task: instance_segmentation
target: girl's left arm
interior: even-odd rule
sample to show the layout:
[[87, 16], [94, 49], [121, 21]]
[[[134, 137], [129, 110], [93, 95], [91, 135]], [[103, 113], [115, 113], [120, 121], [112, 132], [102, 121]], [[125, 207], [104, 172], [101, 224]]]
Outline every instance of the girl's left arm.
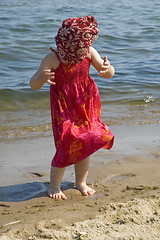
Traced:
[[115, 70], [113, 66], [112, 66], [105, 55], [104, 60], [100, 57], [99, 53], [92, 47], [90, 47], [89, 52], [89, 57], [91, 58], [91, 62], [92, 64], [99, 73], [99, 75], [97, 75], [108, 79], [113, 77], [115, 72]]
[[50, 84], [51, 85], [55, 85], [54, 78], [55, 80], [55, 72], [50, 69], [54, 69], [54, 64], [53, 66], [54, 60], [54, 53], [50, 52], [47, 56], [46, 55], [43, 59], [38, 70], [37, 71], [32, 77], [30, 80], [30, 85], [33, 90], [38, 90], [46, 83]]

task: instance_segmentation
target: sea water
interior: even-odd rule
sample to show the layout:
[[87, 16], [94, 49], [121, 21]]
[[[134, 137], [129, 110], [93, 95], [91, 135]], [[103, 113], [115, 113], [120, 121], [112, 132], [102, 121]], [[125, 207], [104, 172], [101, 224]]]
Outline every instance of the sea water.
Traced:
[[81, 0], [74, 1], [40, 0], [33, 0], [29, 1], [25, 0], [1, 0], [0, 3], [0, 108], [0, 121], [1, 141], [18, 136], [29, 136], [32, 134], [40, 135], [45, 132], [51, 133], [50, 114], [49, 91], [49, 85], [45, 84], [41, 90], [37, 91], [32, 90], [29, 85], [29, 80], [38, 68], [43, 57], [50, 52], [49, 47], [56, 47], [54, 38], [63, 20], [70, 17], [92, 15], [96, 18], [100, 32], [98, 40], [93, 45], [102, 57], [107, 56], [109, 60], [116, 70], [115, 76], [111, 79], [105, 79], [98, 77], [95, 69], [91, 65], [90, 74], [95, 81], [99, 89], [102, 105], [102, 120], [109, 125], [118, 124], [150, 124], [159, 123], [160, 119], [160, 44], [160, 16], [159, 14], [160, 4], [159, 0], [148, 1], [148, 0], [135, 1], [125, 0], [104, 0], [100, 1], [92, 0], [85, 2]]

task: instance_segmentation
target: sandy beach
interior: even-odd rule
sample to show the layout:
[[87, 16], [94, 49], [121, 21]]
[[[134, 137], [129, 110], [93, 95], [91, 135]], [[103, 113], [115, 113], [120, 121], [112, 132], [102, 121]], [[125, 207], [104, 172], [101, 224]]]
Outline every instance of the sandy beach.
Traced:
[[[159, 125], [135, 126], [113, 126], [116, 137], [115, 145], [113, 150], [105, 152], [102, 149], [93, 155], [88, 179], [88, 183], [97, 191], [92, 197], [83, 197], [74, 187], [73, 181], [74, 177], [72, 171], [67, 172], [62, 183], [62, 187], [68, 199], [64, 201], [53, 200], [48, 198], [45, 191], [49, 180], [49, 174], [46, 170], [48, 166], [42, 170], [43, 165], [36, 170], [34, 166], [32, 170], [24, 166], [19, 178], [15, 170], [12, 174], [16, 174], [15, 180], [7, 179], [1, 184], [0, 205], [0, 239], [5, 240], [13, 240], [65, 239], [115, 239], [119, 240], [140, 239], [160, 239], [160, 156], [160, 139], [158, 135]], [[43, 150], [51, 147], [47, 141], [51, 140], [46, 137], [44, 145], [44, 139], [34, 139], [30, 140], [30, 150], [27, 159], [34, 155], [35, 163], [41, 154], [44, 156]], [[19, 158], [23, 156], [28, 144], [27, 139], [22, 139]], [[6, 158], [10, 148], [9, 143], [3, 143], [9, 148], [6, 152]], [[34, 142], [37, 142], [37, 147], [34, 152]], [[39, 145], [40, 147], [37, 155], [35, 154]], [[16, 140], [12, 145], [16, 146]], [[108, 161], [104, 161], [107, 157]]]
[[[159, 11], [160, 0], [148, 1], [96, 1], [66, 1], [40, 0], [36, 1], [0, 0], [0, 27], [1, 31], [0, 44], [0, 171], [0, 240], [41, 240], [45, 239], [72, 240], [160, 240], [160, 69], [159, 46], [160, 33], [159, 29], [160, 17]], [[50, 106], [50, 86], [46, 83], [40, 90], [35, 91], [30, 88], [29, 81], [40, 65], [42, 60], [47, 54], [51, 53], [50, 48], [57, 49], [55, 38], [63, 20], [73, 17], [83, 17], [92, 14], [98, 23], [99, 37], [93, 41], [93, 46], [104, 60], [105, 55], [115, 70], [114, 78], [106, 79], [98, 76], [97, 70], [91, 65], [89, 73], [97, 85], [101, 97], [102, 120], [111, 130], [115, 136], [115, 140], [112, 150], [101, 149], [91, 156], [90, 169], [87, 182], [96, 192], [92, 197], [83, 197], [74, 187], [74, 166], [66, 168], [62, 183], [62, 189], [67, 197], [67, 201], [50, 199], [46, 193], [50, 175], [50, 165], [55, 152], [52, 133]], [[86, 93], [84, 99], [89, 99]]]

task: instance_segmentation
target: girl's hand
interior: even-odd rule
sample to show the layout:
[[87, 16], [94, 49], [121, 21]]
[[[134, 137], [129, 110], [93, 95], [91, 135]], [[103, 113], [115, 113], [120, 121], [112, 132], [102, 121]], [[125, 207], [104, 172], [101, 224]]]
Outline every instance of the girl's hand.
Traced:
[[55, 72], [52, 72], [51, 69], [47, 68], [44, 68], [43, 72], [45, 76], [45, 77], [44, 81], [49, 84], [51, 85], [55, 85], [57, 83], [54, 82], [55, 76]]
[[104, 58], [104, 59], [103, 63], [101, 67], [101, 69], [98, 76], [102, 77], [106, 77], [104, 76], [106, 75], [108, 71], [110, 66], [110, 62], [108, 60], [106, 55]]

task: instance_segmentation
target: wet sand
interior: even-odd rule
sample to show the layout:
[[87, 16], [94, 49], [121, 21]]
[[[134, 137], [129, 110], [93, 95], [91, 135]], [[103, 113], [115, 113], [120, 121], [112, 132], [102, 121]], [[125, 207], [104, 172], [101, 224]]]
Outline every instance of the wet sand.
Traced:
[[[21, 141], [20, 152], [17, 158], [18, 164], [22, 155], [28, 160], [23, 167], [19, 166], [19, 171], [14, 171], [11, 173], [17, 177], [8, 178], [1, 184], [0, 191], [0, 239], [30, 239], [107, 239], [160, 239], [160, 182], [159, 178], [160, 168], [160, 138], [158, 134], [159, 125], [131, 126], [125, 126], [121, 125], [112, 127], [112, 130], [116, 136], [114, 148], [110, 151], [101, 150], [93, 155], [88, 179], [88, 183], [97, 191], [92, 197], [83, 197], [78, 191], [74, 189], [74, 176], [72, 168], [67, 170], [62, 184], [62, 188], [68, 198], [66, 201], [59, 201], [48, 198], [45, 191], [48, 184], [49, 176], [49, 168], [50, 160], [46, 158], [53, 154], [50, 149], [50, 138], [33, 139]], [[11, 145], [7, 142], [8, 150], [5, 155], [9, 154], [9, 149], [19, 145], [19, 142], [15, 141]], [[41, 164], [36, 169], [36, 165], [41, 156], [46, 159], [45, 163], [40, 161]], [[12, 158], [16, 161], [15, 156], [17, 155], [12, 154]], [[48, 151], [46, 157], [43, 150]], [[27, 147], [30, 151], [27, 156]], [[33, 156], [35, 161], [33, 164]]]

